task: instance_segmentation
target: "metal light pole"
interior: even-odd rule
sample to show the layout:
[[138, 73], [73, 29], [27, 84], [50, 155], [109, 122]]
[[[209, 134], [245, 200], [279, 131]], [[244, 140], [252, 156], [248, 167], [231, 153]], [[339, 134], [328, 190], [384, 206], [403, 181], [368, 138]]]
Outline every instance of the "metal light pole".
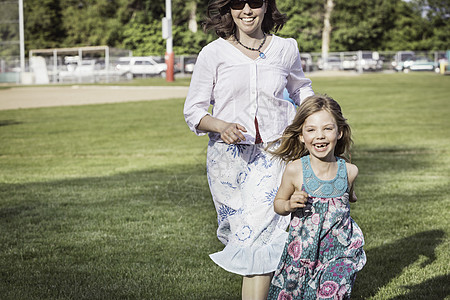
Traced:
[[[25, 55], [24, 36], [24, 26], [23, 7], [23, 0], [19, 0], [19, 29], [20, 49], [20, 63], [21, 77], [23, 76], [22, 75], [25, 71]], [[22, 78], [19, 80], [22, 81]]]
[[173, 48], [172, 25], [172, 9], [171, 0], [166, 0], [166, 16], [163, 20], [163, 36], [166, 40], [166, 46], [165, 61], [167, 66], [166, 77], [166, 81], [170, 82], [174, 81], [174, 57]]

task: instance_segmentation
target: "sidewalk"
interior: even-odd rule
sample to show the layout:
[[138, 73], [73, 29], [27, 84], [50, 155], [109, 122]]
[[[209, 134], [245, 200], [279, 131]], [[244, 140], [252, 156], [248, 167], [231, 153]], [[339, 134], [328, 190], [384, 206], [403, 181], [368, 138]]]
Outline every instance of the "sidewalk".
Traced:
[[[71, 85], [73, 86], [16, 87], [5, 89], [0, 89], [0, 110], [5, 110], [25, 108], [30, 108], [60, 106], [68, 106], [94, 104], [123, 102], [132, 101], [140, 101], [161, 100], [175, 98], [186, 98], [189, 87], [171, 86], [99, 86]], [[307, 72], [305, 76], [310, 78], [319, 77], [331, 77], [354, 76], [361, 75], [356, 72], [328, 71]]]
[[30, 108], [60, 106], [68, 106], [94, 104], [123, 102], [132, 101], [144, 101], [159, 100], [175, 98], [186, 98], [189, 87], [177, 87], [155, 86], [150, 87], [132, 86], [84, 86], [72, 85], [74, 86], [54, 87], [56, 86], [42, 87], [15, 87], [7, 89], [0, 89], [0, 110], [7, 110], [25, 108]]

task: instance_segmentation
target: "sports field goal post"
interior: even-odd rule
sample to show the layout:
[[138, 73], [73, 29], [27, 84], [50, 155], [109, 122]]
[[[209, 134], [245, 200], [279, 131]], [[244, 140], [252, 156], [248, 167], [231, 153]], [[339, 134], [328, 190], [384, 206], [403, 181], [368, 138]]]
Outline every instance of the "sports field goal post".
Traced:
[[[30, 65], [33, 65], [34, 58], [39, 57], [45, 57], [47, 68], [49, 72], [49, 76], [54, 84], [60, 80], [59, 75], [62, 68], [64, 68], [69, 63], [73, 64], [78, 67], [80, 67], [86, 59], [96, 57], [97, 59], [101, 57], [102, 64], [102, 68], [104, 76], [104, 80], [108, 83], [110, 79], [109, 76], [111, 72], [111, 65], [115, 57], [120, 56], [132, 56], [132, 51], [113, 48], [103, 45], [101, 46], [89, 46], [66, 48], [33, 49], [29, 51], [29, 57]], [[80, 82], [81, 78], [79, 78]]]

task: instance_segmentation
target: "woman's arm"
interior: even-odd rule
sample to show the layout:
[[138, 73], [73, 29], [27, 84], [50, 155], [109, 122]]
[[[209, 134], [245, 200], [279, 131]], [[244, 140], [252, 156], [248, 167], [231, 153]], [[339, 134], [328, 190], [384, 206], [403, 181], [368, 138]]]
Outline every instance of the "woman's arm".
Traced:
[[200, 52], [197, 59], [191, 79], [189, 90], [185, 102], [183, 111], [186, 122], [190, 129], [197, 135], [205, 135], [209, 130], [201, 130], [199, 127], [200, 121], [206, 116], [210, 116], [209, 109], [212, 102], [212, 96], [214, 88], [215, 77], [214, 79], [215, 66], [211, 61], [211, 54], [207, 47], [205, 47]]
[[197, 127], [197, 130], [205, 132], [215, 132], [219, 133], [222, 140], [227, 144], [238, 143], [241, 141], [245, 141], [245, 136], [241, 133], [247, 131], [245, 127], [237, 123], [230, 123], [216, 118], [210, 115], [205, 115], [200, 121]]
[[291, 99], [298, 105], [300, 105], [302, 101], [311, 96], [314, 95], [314, 92], [311, 85], [311, 80], [305, 77], [305, 75], [302, 69], [301, 59], [298, 47], [297, 41], [291, 39], [287, 39], [291, 42], [292, 52], [292, 58], [291, 69], [289, 70], [289, 74], [287, 78], [287, 83], [286, 88], [289, 93]]
[[216, 80], [215, 75], [217, 67], [215, 63], [215, 53], [216, 44], [211, 44], [202, 49], [199, 54], [196, 62], [184, 108], [184, 114], [186, 122], [192, 131], [198, 135], [203, 135], [209, 132], [219, 133], [223, 141], [228, 144], [237, 143], [241, 141], [245, 141], [245, 136], [241, 133], [247, 131], [245, 127], [240, 124], [227, 122], [212, 116], [208, 111], [210, 106], [213, 101], [212, 96]]

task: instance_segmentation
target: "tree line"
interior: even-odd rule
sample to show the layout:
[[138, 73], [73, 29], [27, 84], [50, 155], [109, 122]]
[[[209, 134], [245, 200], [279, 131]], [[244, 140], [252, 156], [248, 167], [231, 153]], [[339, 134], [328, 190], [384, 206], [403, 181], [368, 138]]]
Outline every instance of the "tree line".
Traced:
[[[297, 39], [301, 52], [321, 52], [325, 46], [330, 51], [376, 50], [381, 51], [412, 50], [445, 50], [450, 48], [450, 1], [446, 0], [301, 0], [277, 0], [278, 9], [288, 15], [288, 22], [277, 35]], [[163, 55], [165, 51], [165, 42], [162, 36], [162, 19], [165, 15], [165, 0], [24, 0], [25, 51], [33, 49], [104, 45], [131, 50], [134, 55]], [[176, 55], [196, 55], [204, 45], [216, 38], [213, 32], [204, 33], [201, 26], [208, 0], [172, 0], [173, 37], [174, 51]], [[0, 22], [0, 35], [3, 42], [17, 37], [17, 29], [8, 22]], [[5, 21], [5, 15], [15, 14], [4, 9], [0, 16]], [[0, 54], [5, 55], [5, 50]]]

